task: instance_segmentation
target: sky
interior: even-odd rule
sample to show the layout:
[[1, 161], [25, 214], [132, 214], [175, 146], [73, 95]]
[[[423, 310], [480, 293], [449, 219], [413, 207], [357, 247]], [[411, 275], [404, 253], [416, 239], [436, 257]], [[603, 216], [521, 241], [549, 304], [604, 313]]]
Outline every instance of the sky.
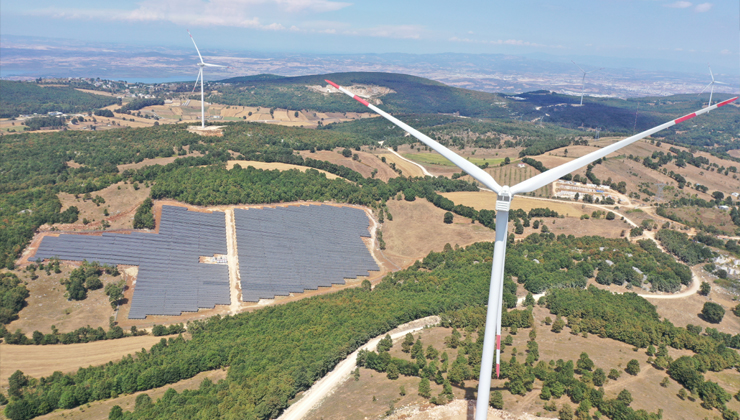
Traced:
[[339, 54], [356, 53], [444, 53], [507, 54], [588, 58], [597, 66], [600, 57], [630, 60], [632, 64], [642, 59], [695, 63], [696, 71], [705, 71], [707, 63], [727, 72], [740, 73], [740, 0], [701, 2], [682, 0], [522, 0], [493, 1], [381, 0], [364, 1], [306, 0], [159, 0], [125, 1], [85, 0], [4, 0], [0, 4], [0, 37], [7, 35], [70, 39], [81, 42], [119, 43], [145, 47], [190, 48], [186, 30], [190, 30], [201, 48], [267, 52]]

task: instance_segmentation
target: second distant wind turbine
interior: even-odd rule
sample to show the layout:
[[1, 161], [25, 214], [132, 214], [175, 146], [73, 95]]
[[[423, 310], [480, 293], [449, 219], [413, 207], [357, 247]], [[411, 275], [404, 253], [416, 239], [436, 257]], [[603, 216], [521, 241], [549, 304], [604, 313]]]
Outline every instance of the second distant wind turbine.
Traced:
[[580, 101], [580, 106], [584, 105], [583, 104], [583, 100], [585, 85], [585, 79], [587, 74], [590, 73], [604, 69], [605, 68], [601, 68], [587, 72], [572, 60], [573, 64], [577, 66], [582, 72], [583, 73], [582, 80], [582, 91]]
[[711, 79], [712, 81], [701, 91], [699, 95], [703, 94], [707, 89], [707, 88], [711, 88], [710, 91], [710, 95], [709, 99], [708, 106], [711, 106], [714, 85], [717, 84], [726, 85], [726, 83], [720, 82], [715, 80], [713, 73], [711, 69], [711, 66], [708, 65], [710, 73]]
[[197, 63], [199, 67], [198, 76], [195, 83], [193, 91], [197, 88], [198, 80], [200, 80], [201, 84], [201, 116], [202, 128], [205, 128], [204, 102], [204, 91], [203, 68], [206, 67], [227, 67], [227, 66], [205, 63], [194, 40], [188, 29], [188, 33], [195, 47], [201, 62]]

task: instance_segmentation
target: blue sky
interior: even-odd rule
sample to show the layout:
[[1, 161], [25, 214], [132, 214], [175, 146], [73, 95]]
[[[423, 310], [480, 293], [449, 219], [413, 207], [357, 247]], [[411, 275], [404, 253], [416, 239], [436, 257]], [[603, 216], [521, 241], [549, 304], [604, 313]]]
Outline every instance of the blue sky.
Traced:
[[471, 53], [548, 54], [566, 57], [646, 58], [696, 63], [698, 72], [709, 62], [714, 66], [740, 72], [739, 1], [635, 0], [523, 0], [491, 1], [381, 0], [367, 1], [299, 0], [166, 0], [119, 1], [89, 0], [3, 0], [0, 9], [0, 35], [55, 37], [84, 41], [125, 43], [133, 45], [190, 48], [185, 29], [190, 29], [201, 47], [249, 51], [315, 53], [442, 53], [446, 52]]

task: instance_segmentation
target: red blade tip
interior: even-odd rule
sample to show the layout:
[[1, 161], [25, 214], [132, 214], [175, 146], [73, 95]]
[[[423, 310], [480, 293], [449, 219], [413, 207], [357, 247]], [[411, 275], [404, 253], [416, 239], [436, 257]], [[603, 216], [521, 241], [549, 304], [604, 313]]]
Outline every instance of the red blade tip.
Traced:
[[325, 79], [325, 81], [334, 87], [338, 89], [339, 89], [339, 86], [335, 83], [329, 80]]
[[720, 107], [728, 104], [733, 102], [738, 99], [738, 97], [734, 97], [734, 98], [729, 99], [725, 101], [721, 102], [718, 105], [717, 103], [717, 107]]

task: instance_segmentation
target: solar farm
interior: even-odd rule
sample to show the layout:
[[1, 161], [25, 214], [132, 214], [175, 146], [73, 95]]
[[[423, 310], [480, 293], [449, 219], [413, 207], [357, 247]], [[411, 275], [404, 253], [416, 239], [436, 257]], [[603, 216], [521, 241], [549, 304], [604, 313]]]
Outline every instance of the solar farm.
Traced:
[[369, 253], [361, 237], [371, 237], [368, 230], [369, 220], [362, 210], [344, 207], [322, 206], [299, 206], [247, 210], [235, 209], [235, 218], [242, 296], [244, 302], [256, 302], [262, 299], [271, 299], [276, 296], [316, 289], [320, 286], [330, 286], [334, 284], [346, 284], [344, 279], [369, 275], [368, 271], [374, 271], [379, 269], [375, 261]]
[[[143, 319], [150, 315], [174, 316], [231, 303], [229, 271], [224, 255], [228, 254], [225, 212], [216, 211], [209, 213], [190, 211], [183, 207], [163, 206], [159, 223], [159, 233], [104, 233], [100, 236], [69, 234], [44, 237], [33, 259], [57, 258], [69, 261], [96, 261], [102, 264], [139, 266], [129, 313], [129, 319]], [[368, 275], [368, 271], [379, 269], [362, 239], [369, 236], [369, 221], [364, 211], [354, 208], [312, 205], [244, 210], [234, 209], [238, 261], [243, 302], [253, 302], [344, 283], [345, 279]], [[205, 260], [216, 264], [201, 263]]]

